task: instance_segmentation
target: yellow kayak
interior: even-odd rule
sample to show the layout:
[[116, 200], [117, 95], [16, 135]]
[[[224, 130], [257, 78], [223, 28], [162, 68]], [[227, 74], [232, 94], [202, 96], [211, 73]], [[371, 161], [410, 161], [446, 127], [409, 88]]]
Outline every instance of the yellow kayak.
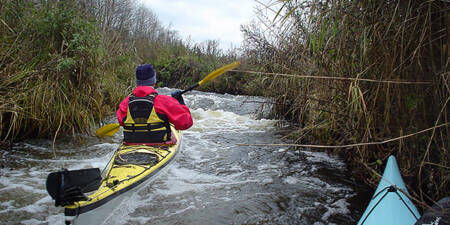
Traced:
[[[65, 216], [66, 224], [88, 224], [92, 225], [104, 223], [110, 215], [113, 210], [126, 198], [130, 196], [138, 186], [143, 186], [173, 159], [179, 149], [181, 141], [181, 132], [172, 128], [172, 132], [178, 141], [174, 144], [170, 145], [156, 145], [152, 146], [142, 145], [121, 145], [116, 151], [104, 170], [100, 179], [100, 171], [96, 172], [90, 169], [74, 171], [58, 172], [53, 175], [53, 178], [51, 173], [47, 181], [47, 189], [52, 197], [56, 200], [56, 205], [62, 205], [65, 209]], [[57, 186], [67, 185], [69, 187], [57, 188]], [[99, 173], [96, 181], [95, 173]], [[59, 202], [56, 196], [60, 196]], [[72, 180], [73, 184], [68, 184]], [[83, 191], [83, 186], [87, 187]], [[83, 177], [87, 178], [83, 181]]]

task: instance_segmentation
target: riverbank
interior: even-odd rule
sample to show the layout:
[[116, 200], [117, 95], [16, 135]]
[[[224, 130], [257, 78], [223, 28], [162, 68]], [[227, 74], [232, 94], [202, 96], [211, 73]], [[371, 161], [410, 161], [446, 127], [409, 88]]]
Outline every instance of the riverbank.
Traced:
[[436, 201], [450, 194], [449, 159], [448, 154], [450, 134], [449, 125], [449, 54], [448, 50], [449, 4], [437, 0], [424, 2], [412, 0], [405, 2], [354, 2], [342, 1], [305, 4], [294, 1], [281, 1], [270, 6], [277, 14], [273, 15], [262, 10], [259, 15], [263, 23], [244, 26], [242, 30], [248, 42], [245, 47], [248, 58], [261, 65], [261, 70], [249, 72], [265, 79], [266, 97], [272, 101], [274, 118], [287, 119], [298, 128], [288, 136], [300, 146], [323, 149], [345, 155], [354, 177], [372, 187], [378, 183], [379, 178], [375, 172], [380, 174], [389, 155], [396, 155], [403, 176], [418, 206], [424, 209], [430, 206]]

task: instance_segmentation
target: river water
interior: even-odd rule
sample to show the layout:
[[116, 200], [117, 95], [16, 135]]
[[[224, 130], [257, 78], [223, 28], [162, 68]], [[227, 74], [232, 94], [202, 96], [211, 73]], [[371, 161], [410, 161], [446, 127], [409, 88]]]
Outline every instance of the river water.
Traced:
[[[282, 143], [280, 128], [275, 120], [257, 118], [257, 112], [263, 99], [256, 97], [224, 95], [194, 91], [184, 95], [185, 101], [190, 108], [194, 119], [194, 126], [183, 132], [183, 146], [176, 159], [151, 183], [136, 190], [132, 196], [115, 210], [105, 224], [278, 224], [355, 224], [361, 212], [350, 204], [357, 194], [342, 160], [337, 157], [313, 150], [294, 150], [283, 147], [240, 146], [239, 143]], [[113, 152], [119, 145], [121, 137], [120, 132], [113, 137], [105, 139], [82, 135], [75, 140], [71, 138], [58, 139], [53, 148], [50, 140], [29, 140], [16, 144], [8, 151], [0, 149], [0, 224], [63, 224], [63, 209], [55, 207], [45, 188], [45, 181], [48, 174], [62, 168], [73, 169], [97, 167], [103, 169]], [[160, 88], [160, 94], [168, 94], [172, 89]], [[113, 117], [105, 122], [115, 122]]]

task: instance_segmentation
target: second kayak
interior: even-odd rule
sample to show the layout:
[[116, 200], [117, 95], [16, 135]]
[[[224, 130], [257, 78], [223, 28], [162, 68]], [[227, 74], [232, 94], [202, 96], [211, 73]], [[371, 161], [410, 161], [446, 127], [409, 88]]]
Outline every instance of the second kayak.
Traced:
[[389, 156], [383, 175], [370, 202], [358, 223], [358, 225], [381, 225], [379, 224], [388, 225], [411, 225], [415, 223], [421, 215], [413, 203], [405, 193], [409, 195], [400, 173], [396, 160], [394, 156]]

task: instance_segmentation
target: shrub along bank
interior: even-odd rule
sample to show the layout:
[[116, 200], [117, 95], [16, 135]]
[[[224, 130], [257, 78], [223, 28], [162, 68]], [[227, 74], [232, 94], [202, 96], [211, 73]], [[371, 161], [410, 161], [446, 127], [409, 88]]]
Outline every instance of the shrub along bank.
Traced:
[[2, 22], [0, 28], [2, 35], [0, 42], [1, 69], [0, 86], [0, 132], [2, 139], [22, 137], [46, 137], [77, 132], [90, 128], [93, 123], [103, 118], [106, 111], [111, 111], [121, 94], [124, 87], [113, 74], [119, 70], [128, 70], [128, 60], [117, 61], [108, 58], [108, 52], [103, 48], [101, 35], [94, 23], [85, 18], [79, 10], [68, 1], [52, 4], [48, 3], [38, 4], [31, 1], [18, 0], [20, 1], [2, 1], [0, 8], [0, 18]]

